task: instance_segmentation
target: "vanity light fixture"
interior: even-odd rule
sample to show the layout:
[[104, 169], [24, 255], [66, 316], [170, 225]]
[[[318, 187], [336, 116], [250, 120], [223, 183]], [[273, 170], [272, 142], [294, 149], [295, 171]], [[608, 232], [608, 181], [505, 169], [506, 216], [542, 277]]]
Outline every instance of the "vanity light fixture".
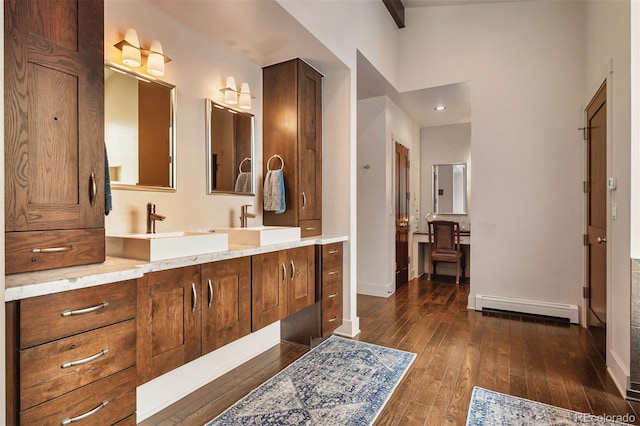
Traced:
[[126, 30], [124, 39], [113, 46], [122, 51], [122, 63], [133, 68], [137, 68], [141, 66], [143, 57], [147, 57], [146, 66], [146, 72], [153, 76], [159, 77], [164, 75], [164, 64], [172, 60], [164, 54], [161, 44], [158, 40], [153, 40], [149, 50], [141, 49], [136, 29], [130, 28]]
[[251, 93], [248, 83], [242, 83], [240, 91], [238, 92], [234, 77], [229, 76], [226, 81], [225, 88], [219, 90], [224, 93], [224, 103], [231, 105], [239, 104], [239, 108], [245, 110], [252, 109], [251, 100], [255, 98]]
[[446, 106], [442, 105], [437, 105], [439, 106], [434, 107], [434, 110], [438, 111], [442, 111], [446, 110]]
[[251, 94], [248, 83], [242, 83], [241, 88], [239, 95], [239, 108], [247, 110], [251, 108], [252, 99], [256, 97]]

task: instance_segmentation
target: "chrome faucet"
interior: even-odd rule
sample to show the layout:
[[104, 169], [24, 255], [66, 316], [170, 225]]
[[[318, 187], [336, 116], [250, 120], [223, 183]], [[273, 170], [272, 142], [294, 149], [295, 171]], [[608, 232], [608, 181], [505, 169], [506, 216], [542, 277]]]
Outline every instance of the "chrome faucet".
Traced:
[[241, 214], [240, 216], [241, 228], [246, 228], [247, 226], [247, 219], [250, 218], [254, 218], [258, 216], [254, 213], [252, 213], [248, 212], [248, 208], [253, 206], [251, 204], [241, 205]]
[[156, 229], [155, 222], [158, 221], [164, 221], [166, 217], [162, 215], [156, 214], [155, 209], [156, 207], [154, 203], [147, 203], [147, 214], [146, 229], [146, 233], [155, 233]]

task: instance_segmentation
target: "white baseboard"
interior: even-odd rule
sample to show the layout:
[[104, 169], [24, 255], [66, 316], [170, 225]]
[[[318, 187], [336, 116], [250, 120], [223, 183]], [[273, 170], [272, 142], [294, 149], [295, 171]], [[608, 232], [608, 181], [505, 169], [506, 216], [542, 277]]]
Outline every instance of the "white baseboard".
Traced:
[[280, 344], [280, 322], [278, 321], [266, 327], [199, 358], [138, 387], [137, 388], [137, 419], [138, 423], [167, 407], [236, 367], [276, 345]]
[[607, 360], [607, 369], [610, 376], [613, 380], [616, 386], [623, 397], [627, 394], [627, 383], [629, 383], [629, 379], [630, 373], [626, 367], [621, 361], [619, 357], [616, 352], [609, 350]]
[[371, 296], [384, 297], [386, 298], [391, 296], [395, 291], [395, 285], [393, 282], [385, 285], [376, 284], [372, 284], [359, 282], [357, 285], [357, 294], [367, 295]]
[[[532, 314], [569, 319], [571, 323], [579, 324], [579, 311], [577, 305], [569, 304], [563, 304], [543, 301], [527, 300], [503, 297], [482, 295], [476, 294], [474, 305], [475, 309], [480, 311], [484, 308], [494, 309], [515, 312]], [[471, 306], [471, 299], [468, 304]]]
[[343, 324], [334, 332], [334, 334], [345, 337], [352, 338], [356, 337], [360, 333], [359, 322], [359, 317], [356, 317], [350, 320], [343, 320]]

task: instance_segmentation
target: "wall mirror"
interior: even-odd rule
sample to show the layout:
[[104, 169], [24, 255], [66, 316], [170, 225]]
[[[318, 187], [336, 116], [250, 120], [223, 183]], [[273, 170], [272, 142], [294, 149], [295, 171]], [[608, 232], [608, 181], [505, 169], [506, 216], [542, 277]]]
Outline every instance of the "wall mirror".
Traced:
[[120, 68], [112, 64], [105, 64], [105, 100], [105, 139], [109, 164], [109, 174], [113, 189], [176, 191], [176, 165], [175, 161], [176, 143], [176, 91], [175, 86]]
[[244, 112], [238, 111], [206, 99], [206, 109], [207, 177], [208, 193], [222, 193], [248, 195], [254, 195], [254, 115]]
[[447, 214], [467, 214], [467, 163], [454, 163], [452, 164], [439, 164], [433, 165], [433, 209], [434, 213]]

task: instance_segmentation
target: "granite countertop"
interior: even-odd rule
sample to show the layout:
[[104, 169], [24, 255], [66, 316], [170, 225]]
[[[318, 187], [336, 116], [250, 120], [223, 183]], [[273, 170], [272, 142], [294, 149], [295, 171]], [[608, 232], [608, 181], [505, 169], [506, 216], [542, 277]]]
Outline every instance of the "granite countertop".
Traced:
[[150, 262], [145, 260], [131, 259], [107, 256], [104, 263], [70, 267], [9, 275], [5, 276], [5, 302], [94, 286], [132, 279], [140, 278], [146, 273], [200, 264], [248, 256], [310, 245], [323, 245], [347, 241], [347, 236], [327, 236], [323, 235], [303, 238], [299, 241], [260, 246], [229, 245], [229, 250], [220, 252]]

